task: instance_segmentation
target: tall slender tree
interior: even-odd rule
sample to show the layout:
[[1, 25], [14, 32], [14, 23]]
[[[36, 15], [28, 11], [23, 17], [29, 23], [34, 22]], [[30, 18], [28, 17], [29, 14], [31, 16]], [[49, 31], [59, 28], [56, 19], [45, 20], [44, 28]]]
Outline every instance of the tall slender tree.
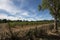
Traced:
[[47, 9], [51, 12], [50, 13], [54, 18], [54, 32], [57, 32], [58, 31], [57, 24], [57, 19], [60, 19], [60, 0], [42, 0], [42, 4], [38, 6], [39, 10], [42, 10]]

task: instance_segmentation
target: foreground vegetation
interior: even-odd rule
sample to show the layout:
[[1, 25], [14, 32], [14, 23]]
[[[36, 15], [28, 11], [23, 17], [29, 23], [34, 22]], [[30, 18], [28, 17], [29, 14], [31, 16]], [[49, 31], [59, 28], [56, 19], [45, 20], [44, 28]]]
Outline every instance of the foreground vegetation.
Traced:
[[38, 27], [33, 28], [35, 29], [31, 29], [24, 31], [26, 30], [21, 30], [16, 32], [12, 30], [12, 27], [8, 26], [8, 32], [4, 32], [0, 33], [0, 40], [60, 40], [60, 34], [58, 35], [49, 35], [49, 31], [52, 31], [53, 27], [53, 25], [44, 26], [46, 25], [43, 26], [38, 28]]
[[[56, 33], [54, 33], [51, 35], [51, 34], [48, 34], [52, 32], [54, 26], [53, 26], [52, 22], [53, 23], [53, 20], [43, 20], [43, 21], [6, 21], [5, 19], [4, 21], [1, 22], [0, 23], [2, 23], [2, 24], [5, 23], [5, 24], [7, 23], [9, 25], [6, 26], [7, 29], [7, 31], [4, 30], [4, 31], [1, 32], [0, 30], [0, 40], [60, 40], [60, 32], [59, 33], [57, 33], [58, 35], [52, 35]], [[17, 28], [15, 28], [15, 26], [19, 26], [20, 28], [19, 29], [23, 26], [27, 26], [28, 29], [28, 26], [27, 25], [30, 25], [30, 27], [35, 25], [43, 25], [43, 26], [40, 27], [37, 26], [35, 28], [31, 28], [29, 30], [19, 30], [19, 31], [15, 31]], [[60, 23], [58, 23], [58, 26], [60, 26]], [[43, 24], [49, 24], [49, 25], [43, 25]], [[15, 28], [15, 30], [13, 30]], [[21, 26], [21, 27], [20, 27]]]

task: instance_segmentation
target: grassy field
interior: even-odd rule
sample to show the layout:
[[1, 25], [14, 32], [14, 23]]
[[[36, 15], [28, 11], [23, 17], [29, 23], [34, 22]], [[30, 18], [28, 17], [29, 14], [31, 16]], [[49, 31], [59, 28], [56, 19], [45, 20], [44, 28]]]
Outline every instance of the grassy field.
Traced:
[[8, 24], [12, 27], [17, 25], [20, 26], [31, 25], [38, 25], [47, 24], [54, 23], [51, 21], [33, 21], [31, 22], [9, 22]]
[[[53, 28], [53, 22], [49, 21], [48, 22], [46, 21], [39, 22], [37, 21], [35, 22], [12, 22], [4, 23], [0, 23], [0, 40], [60, 40], [60, 35], [54, 36], [56, 35], [53, 35], [51, 36], [52, 33], [51, 32]], [[59, 26], [60, 26], [60, 24], [58, 22]], [[53, 34], [54, 34], [54, 33], [53, 32]]]

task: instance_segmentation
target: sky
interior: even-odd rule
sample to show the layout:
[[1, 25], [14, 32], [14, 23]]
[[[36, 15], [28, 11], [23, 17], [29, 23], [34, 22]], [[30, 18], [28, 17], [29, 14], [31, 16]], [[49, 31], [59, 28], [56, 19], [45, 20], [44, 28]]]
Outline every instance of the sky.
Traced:
[[41, 0], [0, 0], [0, 19], [4, 19], [13, 20], [27, 20], [31, 21], [42, 20], [49, 20], [53, 19], [48, 10], [41, 11], [43, 10], [39, 11], [38, 9], [38, 5], [41, 4]]

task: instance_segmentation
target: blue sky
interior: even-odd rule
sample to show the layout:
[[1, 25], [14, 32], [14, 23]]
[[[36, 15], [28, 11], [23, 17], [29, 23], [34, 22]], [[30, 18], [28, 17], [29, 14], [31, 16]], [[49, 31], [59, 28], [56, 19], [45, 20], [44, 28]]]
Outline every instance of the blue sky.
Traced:
[[38, 11], [38, 5], [41, 4], [41, 0], [0, 0], [0, 19], [4, 19], [15, 20], [27, 20], [31, 21], [32, 19], [32, 21], [41, 20], [49, 20], [53, 19], [48, 10], [40, 11]]

